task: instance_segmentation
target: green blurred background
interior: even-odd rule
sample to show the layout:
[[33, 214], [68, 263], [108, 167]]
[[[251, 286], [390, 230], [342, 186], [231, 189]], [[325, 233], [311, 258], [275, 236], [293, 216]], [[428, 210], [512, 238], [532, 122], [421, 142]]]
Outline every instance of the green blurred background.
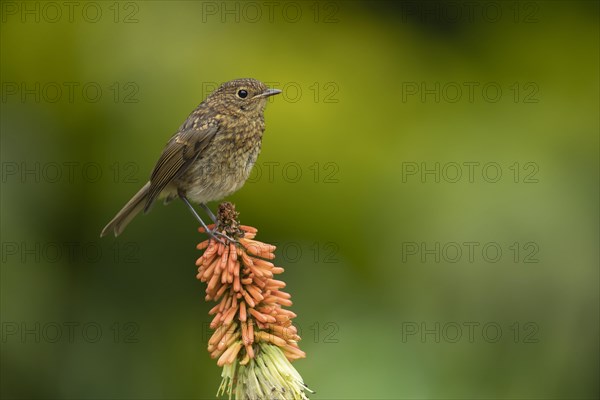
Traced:
[[263, 151], [249, 183], [233, 196], [243, 223], [259, 227], [259, 239], [279, 245], [277, 255], [291, 294], [307, 358], [294, 364], [319, 399], [472, 398], [598, 398], [599, 350], [598, 202], [599, 50], [598, 2], [250, 2], [95, 2], [55, 3], [3, 1], [2, 5], [1, 48], [2, 265], [1, 270], [1, 393], [3, 398], [138, 399], [215, 398], [221, 371], [206, 352], [210, 304], [203, 302], [204, 285], [195, 279], [196, 243], [203, 239], [184, 204], [155, 205], [151, 213], [137, 218], [119, 238], [98, 238], [101, 228], [146, 180], [164, 144], [192, 110], [218, 83], [240, 77], [255, 77], [285, 91], [267, 106]]

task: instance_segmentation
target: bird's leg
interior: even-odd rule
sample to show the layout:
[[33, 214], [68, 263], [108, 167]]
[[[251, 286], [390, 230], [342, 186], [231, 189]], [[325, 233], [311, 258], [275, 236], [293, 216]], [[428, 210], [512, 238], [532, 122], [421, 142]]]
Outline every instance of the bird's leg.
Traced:
[[217, 222], [217, 219], [208, 206], [204, 203], [200, 203], [200, 205], [209, 216], [215, 224], [216, 226]]
[[[186, 197], [183, 193], [179, 193], [179, 196], [188, 207], [197, 220], [198, 220], [208, 235], [215, 240], [224, 245], [227, 244], [222, 240], [216, 236], [221, 236], [225, 238], [230, 241], [234, 240], [228, 237], [228, 236], [214, 230], [216, 229], [210, 230], [199, 215]], [[211, 218], [215, 216], [213, 215]]]

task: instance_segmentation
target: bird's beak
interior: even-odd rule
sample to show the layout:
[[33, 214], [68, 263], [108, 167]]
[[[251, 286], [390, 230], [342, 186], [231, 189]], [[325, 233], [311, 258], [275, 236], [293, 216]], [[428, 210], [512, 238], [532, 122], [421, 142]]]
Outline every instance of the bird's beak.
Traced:
[[263, 92], [254, 96], [253, 99], [264, 97], [268, 97], [281, 93], [281, 90], [277, 89], [268, 89]]

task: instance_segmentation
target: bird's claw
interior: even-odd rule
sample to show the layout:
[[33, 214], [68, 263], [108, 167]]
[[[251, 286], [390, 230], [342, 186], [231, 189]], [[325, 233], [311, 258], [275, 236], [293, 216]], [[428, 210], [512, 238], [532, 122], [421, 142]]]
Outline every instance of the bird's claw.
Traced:
[[[237, 240], [230, 237], [223, 233], [216, 230], [217, 229], [211, 229], [213, 230], [208, 230], [207, 233], [211, 238], [220, 243], [224, 245], [228, 245], [229, 243], [233, 243], [237, 244], [238, 242]], [[220, 238], [224, 238], [226, 240], [224, 240]]]

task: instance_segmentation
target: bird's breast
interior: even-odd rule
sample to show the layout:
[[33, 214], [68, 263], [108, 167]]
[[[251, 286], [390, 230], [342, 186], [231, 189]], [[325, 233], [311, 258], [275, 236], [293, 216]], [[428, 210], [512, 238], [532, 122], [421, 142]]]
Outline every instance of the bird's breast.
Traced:
[[219, 200], [233, 193], [241, 188], [249, 176], [261, 150], [261, 142], [265, 124], [260, 121], [254, 121], [244, 124], [235, 124], [222, 126], [217, 134], [208, 146], [178, 179], [178, 186], [185, 186], [187, 197], [196, 202], [204, 203]]

